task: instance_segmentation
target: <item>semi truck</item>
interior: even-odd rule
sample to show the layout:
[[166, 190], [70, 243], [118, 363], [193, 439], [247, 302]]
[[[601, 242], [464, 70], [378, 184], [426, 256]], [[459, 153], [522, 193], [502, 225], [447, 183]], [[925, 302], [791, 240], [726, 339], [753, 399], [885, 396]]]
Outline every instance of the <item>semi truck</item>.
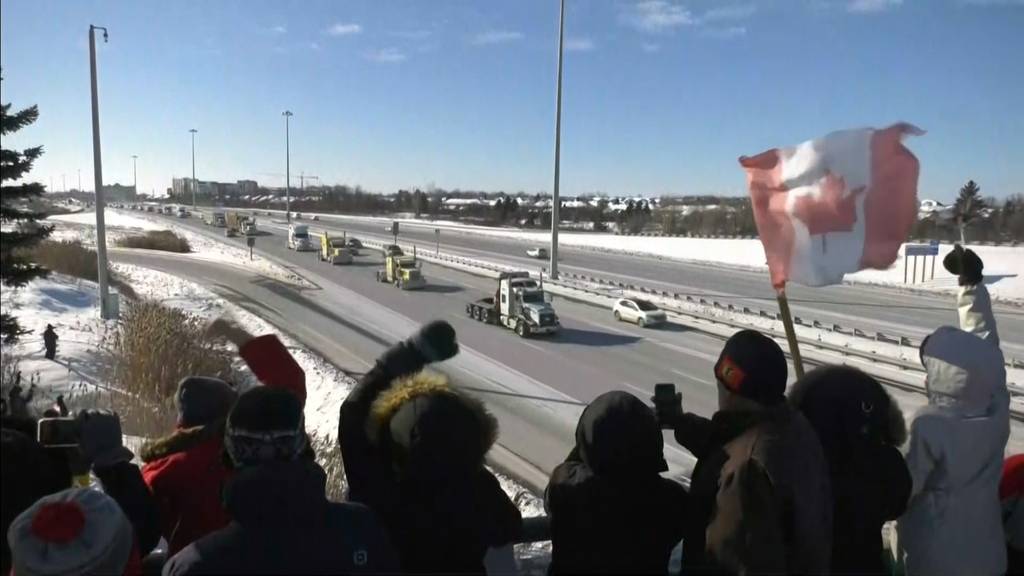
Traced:
[[351, 251], [347, 246], [347, 240], [345, 236], [337, 237], [330, 237], [326, 229], [321, 235], [321, 245], [319, 257], [321, 261], [328, 262], [332, 264], [351, 264], [353, 261], [353, 256]]
[[468, 303], [465, 310], [469, 317], [488, 324], [496, 324], [515, 331], [522, 338], [540, 334], [556, 334], [560, 329], [560, 322], [554, 309], [545, 296], [542, 286], [525, 271], [504, 272], [499, 275], [496, 295]]
[[403, 255], [399, 249], [396, 253], [388, 253], [385, 257], [384, 267], [376, 272], [378, 282], [390, 283], [403, 290], [412, 290], [426, 287], [426, 281], [418, 265], [415, 253], [411, 256]]
[[234, 211], [226, 212], [225, 219], [226, 234], [230, 236], [236, 235], [240, 233], [248, 236], [256, 235], [256, 230], [254, 218], [239, 212]]
[[203, 216], [203, 220], [205, 224], [217, 227], [226, 227], [226, 220], [224, 212], [220, 211], [213, 211], [209, 212], [204, 212]]

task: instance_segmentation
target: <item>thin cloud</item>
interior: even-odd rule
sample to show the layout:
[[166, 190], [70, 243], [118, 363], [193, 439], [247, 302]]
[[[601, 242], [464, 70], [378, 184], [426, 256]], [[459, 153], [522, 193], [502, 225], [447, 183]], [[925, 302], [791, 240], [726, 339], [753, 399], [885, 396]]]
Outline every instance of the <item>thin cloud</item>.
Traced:
[[741, 37], [746, 35], [747, 31], [746, 27], [742, 26], [732, 26], [728, 27], [709, 27], [702, 29], [700, 35], [705, 37], [721, 39], [728, 39]]
[[595, 49], [595, 44], [590, 38], [570, 38], [565, 41], [565, 49], [569, 51], [584, 52], [588, 52]]
[[754, 4], [746, 4], [744, 5], [737, 5], [723, 6], [710, 9], [703, 14], [700, 19], [701, 22], [717, 22], [729, 20], [742, 20], [750, 17], [758, 10]]
[[660, 51], [660, 46], [656, 44], [652, 43], [644, 43], [640, 45], [643, 52], [648, 53], [656, 53]]
[[695, 20], [691, 12], [681, 5], [670, 0], [642, 0], [628, 7], [621, 17], [625, 23], [644, 33], [664, 33], [680, 27], [693, 24]]
[[287, 33], [287, 28], [282, 25], [275, 25], [270, 30], [271, 34], [282, 35]]
[[851, 13], [862, 14], [883, 12], [901, 6], [904, 0], [853, 0], [847, 4], [847, 11]]
[[362, 32], [362, 28], [360, 24], [354, 23], [344, 23], [338, 22], [326, 30], [327, 34], [337, 37], [355, 35]]
[[404, 61], [407, 59], [407, 55], [399, 49], [394, 47], [388, 47], [370, 51], [365, 54], [366, 59], [374, 62], [383, 63], [399, 63]]
[[313, 42], [309, 43], [309, 48], [314, 51], [320, 51], [321, 49], [321, 45], [317, 42]]
[[413, 40], [423, 40], [428, 38], [433, 35], [433, 31], [425, 29], [418, 29], [416, 30], [401, 30], [389, 32], [392, 36], [404, 39]]
[[491, 30], [478, 34], [473, 38], [472, 43], [476, 45], [490, 45], [507, 43], [519, 41], [524, 37], [522, 33], [517, 31], [497, 30]]

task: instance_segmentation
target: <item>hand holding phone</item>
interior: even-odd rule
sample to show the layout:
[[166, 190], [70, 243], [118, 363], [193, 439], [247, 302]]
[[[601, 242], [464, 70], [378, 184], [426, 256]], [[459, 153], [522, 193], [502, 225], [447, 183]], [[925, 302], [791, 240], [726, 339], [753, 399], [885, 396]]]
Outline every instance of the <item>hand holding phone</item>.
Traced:
[[676, 423], [683, 413], [682, 406], [682, 399], [681, 394], [677, 392], [674, 383], [659, 383], [655, 385], [655, 393], [652, 398], [655, 408], [655, 412], [661, 427], [665, 429], [673, 429]]

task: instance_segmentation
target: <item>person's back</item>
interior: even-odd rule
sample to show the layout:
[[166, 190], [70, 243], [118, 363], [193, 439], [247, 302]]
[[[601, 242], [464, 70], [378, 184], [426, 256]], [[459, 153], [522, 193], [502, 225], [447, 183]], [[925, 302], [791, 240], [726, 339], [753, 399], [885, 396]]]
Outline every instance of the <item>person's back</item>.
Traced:
[[140, 454], [144, 463], [142, 474], [160, 509], [162, 533], [169, 545], [168, 554], [172, 555], [200, 537], [226, 525], [230, 518], [223, 506], [221, 496], [228, 473], [223, 462], [224, 419], [234, 399], [234, 391], [223, 381], [211, 378], [189, 377], [180, 382], [176, 396], [179, 428], [168, 436], [146, 445]]
[[688, 413], [659, 410], [659, 420], [675, 431], [675, 439], [698, 458], [690, 487], [690, 506], [684, 542], [683, 572], [748, 572], [825, 573], [829, 570], [832, 526], [832, 509], [828, 471], [821, 445], [811, 424], [784, 401], [788, 368], [783, 352], [774, 341], [752, 330], [736, 332], [725, 344], [714, 371], [719, 393], [719, 411], [710, 419]]
[[394, 552], [380, 523], [370, 510], [360, 505], [329, 503], [325, 497], [326, 474], [309, 456], [300, 403], [293, 393], [280, 389], [258, 387], [242, 394], [228, 421], [224, 446], [231, 466], [235, 471], [224, 490], [224, 504], [232, 519], [230, 524], [195, 541], [169, 560], [164, 569], [164, 575], [207, 574], [250, 574], [267, 573], [290, 574], [352, 574], [396, 571], [397, 567]]
[[681, 539], [685, 519], [687, 494], [682, 485], [659, 476], [667, 468], [662, 454], [663, 438], [652, 410], [628, 393], [615, 391], [601, 395], [584, 410], [576, 431], [576, 446], [565, 462], [553, 470], [545, 496], [546, 508], [551, 519], [552, 545], [551, 574], [611, 573], [655, 574], [667, 572], [670, 554]]
[[844, 366], [825, 366], [811, 371], [793, 385], [789, 393], [789, 402], [809, 420], [822, 444], [830, 469], [834, 517], [831, 570], [832, 574], [885, 574], [887, 570], [883, 558], [882, 527], [885, 522], [898, 518], [906, 508], [912, 484], [908, 468], [898, 448], [906, 439], [906, 428], [899, 406], [876, 380], [858, 369]]
[[919, 410], [912, 423], [907, 461], [913, 480], [913, 491], [907, 511], [898, 524], [899, 546], [908, 574], [996, 574], [1005, 571], [1006, 559], [998, 490], [1003, 466], [1003, 454], [1009, 435], [1009, 399], [1002, 353], [990, 342], [956, 328], [942, 326], [927, 338], [922, 346], [921, 357], [928, 375], [926, 382], [930, 404]]

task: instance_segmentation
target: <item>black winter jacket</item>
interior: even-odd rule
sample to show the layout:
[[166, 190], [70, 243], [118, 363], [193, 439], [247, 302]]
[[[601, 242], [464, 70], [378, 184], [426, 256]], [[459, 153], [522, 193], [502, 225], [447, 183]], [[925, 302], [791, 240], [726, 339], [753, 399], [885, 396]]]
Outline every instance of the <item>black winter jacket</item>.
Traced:
[[[381, 517], [399, 553], [403, 571], [427, 573], [484, 573], [483, 559], [488, 549], [510, 543], [521, 530], [521, 515], [494, 477], [483, 465], [483, 457], [495, 439], [497, 426], [476, 400], [450, 392], [443, 380], [420, 374], [399, 388], [391, 388], [394, 380], [419, 372], [426, 363], [418, 351], [407, 343], [399, 343], [386, 352], [354, 388], [340, 408], [339, 437], [350, 500], [367, 505]], [[480, 432], [477, 438], [452, 437], [454, 420], [465, 426], [477, 425]], [[437, 445], [427, 445], [425, 438], [445, 439]]]
[[225, 505], [234, 520], [228, 526], [205, 536], [185, 547], [164, 565], [163, 576], [179, 576], [195, 574], [356, 574], [395, 573], [398, 568], [395, 554], [383, 529], [375, 515], [363, 505], [328, 502], [325, 497], [326, 475], [316, 462], [301, 461], [274, 463], [240, 470], [226, 485]]
[[601, 395], [584, 410], [576, 431], [576, 445], [566, 460], [553, 471], [545, 495], [545, 504], [551, 520], [552, 538], [552, 559], [549, 574], [666, 574], [672, 550], [682, 539], [688, 496], [682, 485], [659, 476], [666, 467], [663, 455], [663, 436], [652, 411], [636, 398], [621, 391]]

